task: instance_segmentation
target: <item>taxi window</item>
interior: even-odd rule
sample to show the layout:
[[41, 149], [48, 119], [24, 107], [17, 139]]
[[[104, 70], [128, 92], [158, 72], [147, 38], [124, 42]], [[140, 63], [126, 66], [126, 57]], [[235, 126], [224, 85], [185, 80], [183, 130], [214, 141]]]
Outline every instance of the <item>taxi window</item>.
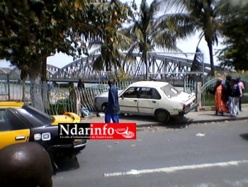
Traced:
[[44, 120], [42, 120], [35, 115], [34, 115], [28, 111], [22, 108], [18, 109], [17, 109], [19, 113], [22, 117], [23, 121], [26, 121], [27, 125], [28, 123], [30, 127], [39, 127], [50, 124], [50, 121], [48, 119]]
[[11, 127], [8, 125], [6, 115], [6, 111], [4, 110], [0, 110], [0, 131], [4, 131], [11, 130]]
[[38, 119], [44, 123], [49, 124], [47, 123], [52, 123], [53, 119], [52, 117], [44, 112], [42, 112], [33, 107], [28, 105], [24, 105], [22, 108], [25, 110], [31, 115]]
[[17, 130], [24, 129], [28, 128], [27, 125], [14, 114], [8, 110], [4, 109], [3, 109], [1, 110], [0, 111], [0, 131], [4, 131]]

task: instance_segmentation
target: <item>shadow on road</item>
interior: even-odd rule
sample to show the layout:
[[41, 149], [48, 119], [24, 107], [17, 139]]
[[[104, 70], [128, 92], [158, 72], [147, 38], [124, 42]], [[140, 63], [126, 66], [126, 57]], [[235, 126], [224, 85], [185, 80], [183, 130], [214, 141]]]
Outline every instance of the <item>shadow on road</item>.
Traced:
[[67, 171], [74, 170], [78, 169], [80, 167], [77, 157], [69, 157], [61, 159], [60, 159], [56, 161], [56, 163], [58, 167], [58, 168], [55, 173]]
[[191, 119], [188, 118], [183, 116], [175, 116], [171, 117], [170, 121], [165, 123], [159, 122], [153, 117], [151, 116], [147, 116], [129, 115], [121, 115], [120, 118], [120, 120], [126, 120], [124, 121], [128, 122], [126, 121], [135, 122], [138, 124], [137, 127], [149, 127], [156, 126], [168, 128], [183, 128], [189, 125], [191, 120]]
[[244, 133], [246, 134], [241, 134], [240, 137], [241, 137], [245, 140], [248, 141], [248, 133]]

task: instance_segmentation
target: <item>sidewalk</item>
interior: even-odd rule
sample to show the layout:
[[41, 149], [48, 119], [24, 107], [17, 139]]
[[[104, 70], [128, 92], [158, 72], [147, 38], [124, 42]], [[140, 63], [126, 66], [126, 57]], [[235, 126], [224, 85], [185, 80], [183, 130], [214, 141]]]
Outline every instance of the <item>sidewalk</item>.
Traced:
[[215, 111], [210, 108], [205, 108], [205, 110], [202, 110], [198, 112], [191, 112], [184, 116], [187, 118], [188, 118], [188, 123], [202, 123], [219, 122], [229, 121], [244, 120], [248, 120], [248, 106], [243, 106], [242, 108], [242, 112], [241, 112], [235, 117], [231, 117], [229, 113], [224, 113], [223, 117], [221, 114], [215, 115]]
[[[187, 114], [182, 118], [180, 118], [172, 119], [168, 125], [183, 125], [181, 124], [188, 125], [194, 123], [205, 123], [220, 122], [231, 121], [244, 120], [248, 120], [248, 105], [242, 106], [242, 110], [237, 117], [231, 117], [228, 113], [224, 113], [223, 117], [221, 114], [215, 115], [215, 110], [214, 112], [213, 107], [204, 107], [199, 111], [198, 112], [192, 111]], [[163, 125], [163, 124], [156, 121], [153, 117], [145, 116], [120, 116], [120, 122], [135, 122], [139, 127], [152, 126], [159, 126]], [[92, 116], [91, 117], [87, 117], [82, 119], [82, 123], [103, 122], [104, 122], [104, 116], [100, 117]]]

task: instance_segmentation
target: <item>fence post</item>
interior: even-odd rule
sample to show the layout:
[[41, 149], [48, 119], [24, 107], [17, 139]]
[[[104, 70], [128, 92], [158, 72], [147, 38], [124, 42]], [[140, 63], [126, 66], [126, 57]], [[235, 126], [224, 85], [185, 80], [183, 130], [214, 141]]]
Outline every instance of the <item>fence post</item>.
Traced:
[[197, 84], [196, 87], [196, 95], [197, 103], [199, 104], [196, 110], [198, 112], [202, 106], [200, 105], [202, 105], [201, 100], [201, 91], [202, 83], [200, 82], [195, 83]]

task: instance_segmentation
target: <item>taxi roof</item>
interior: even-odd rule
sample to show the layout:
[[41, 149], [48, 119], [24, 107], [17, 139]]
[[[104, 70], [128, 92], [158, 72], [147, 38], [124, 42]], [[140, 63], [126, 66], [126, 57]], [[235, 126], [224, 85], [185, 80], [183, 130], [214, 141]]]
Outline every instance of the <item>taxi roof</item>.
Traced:
[[0, 108], [7, 108], [5, 107], [12, 108], [19, 108], [23, 107], [24, 103], [25, 102], [19, 101], [1, 101], [0, 104]]

